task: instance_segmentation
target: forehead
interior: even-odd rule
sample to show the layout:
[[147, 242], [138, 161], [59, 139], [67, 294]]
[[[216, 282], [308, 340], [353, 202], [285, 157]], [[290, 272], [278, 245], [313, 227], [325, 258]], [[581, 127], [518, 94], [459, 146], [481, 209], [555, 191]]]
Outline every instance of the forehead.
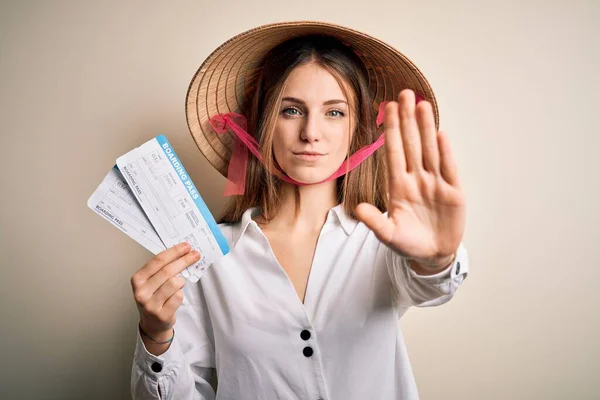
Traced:
[[[283, 98], [288, 96], [301, 99], [308, 103], [313, 102], [321, 102], [333, 99], [340, 99], [348, 101], [335, 76], [326, 69], [315, 63], [308, 63], [295, 68], [290, 74], [286, 81], [286, 84], [283, 93]], [[347, 84], [342, 81], [346, 91], [350, 94], [350, 90]]]

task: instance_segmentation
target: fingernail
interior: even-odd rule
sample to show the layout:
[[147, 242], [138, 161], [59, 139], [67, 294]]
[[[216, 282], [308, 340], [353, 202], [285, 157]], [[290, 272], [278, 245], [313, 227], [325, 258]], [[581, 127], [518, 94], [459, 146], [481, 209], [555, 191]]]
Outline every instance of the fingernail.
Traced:
[[188, 250], [192, 247], [191, 246], [188, 242], [183, 242], [181, 245], [182, 249], [184, 250]]

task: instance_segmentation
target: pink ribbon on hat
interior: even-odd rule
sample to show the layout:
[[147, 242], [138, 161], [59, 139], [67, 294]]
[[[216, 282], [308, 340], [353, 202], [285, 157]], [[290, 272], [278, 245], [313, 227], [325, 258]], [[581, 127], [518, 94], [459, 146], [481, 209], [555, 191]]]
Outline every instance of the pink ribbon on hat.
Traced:
[[[247, 121], [245, 117], [238, 113], [231, 112], [226, 114], [218, 114], [209, 119], [209, 123], [217, 134], [223, 134], [228, 132], [228, 128], [233, 132], [238, 140], [235, 140], [234, 149], [230, 159], [228, 168], [227, 181], [224, 192], [224, 196], [239, 195], [245, 193], [245, 187], [248, 153], [248, 149], [255, 155], [260, 162], [264, 161], [259, 149], [259, 145], [256, 141], [247, 131]], [[319, 183], [327, 182], [337, 178], [354, 169], [384, 144], [384, 134], [381, 134], [375, 142], [360, 149], [353, 154], [332, 175]], [[385, 106], [389, 101], [384, 101], [380, 103], [376, 122], [377, 128], [383, 123], [385, 116]], [[285, 175], [281, 175], [280, 178], [289, 183], [297, 185], [308, 185], [308, 183], [299, 182]], [[416, 95], [416, 103], [424, 99], [420, 95]]]

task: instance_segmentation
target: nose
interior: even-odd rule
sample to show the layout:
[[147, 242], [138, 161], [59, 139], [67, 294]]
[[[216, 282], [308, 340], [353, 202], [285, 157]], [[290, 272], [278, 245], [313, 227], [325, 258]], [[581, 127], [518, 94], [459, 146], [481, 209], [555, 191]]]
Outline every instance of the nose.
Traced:
[[305, 141], [312, 142], [320, 140], [321, 136], [319, 126], [319, 117], [317, 113], [312, 113], [307, 116], [304, 123], [302, 127], [301, 135], [301, 139]]

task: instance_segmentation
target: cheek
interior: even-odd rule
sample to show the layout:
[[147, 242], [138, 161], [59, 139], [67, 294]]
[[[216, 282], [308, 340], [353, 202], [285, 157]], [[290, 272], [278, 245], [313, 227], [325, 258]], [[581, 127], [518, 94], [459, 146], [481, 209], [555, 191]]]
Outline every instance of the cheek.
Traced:
[[285, 136], [284, 132], [277, 129], [274, 133], [272, 145], [273, 145], [273, 152], [276, 162], [281, 165], [285, 163], [285, 157], [287, 145]]
[[342, 160], [347, 156], [349, 156], [348, 151], [349, 153], [349, 146], [350, 136], [348, 132], [344, 132], [344, 134], [340, 135], [339, 139], [338, 140], [338, 144], [335, 151], [336, 155], [336, 158], [341, 158]]

